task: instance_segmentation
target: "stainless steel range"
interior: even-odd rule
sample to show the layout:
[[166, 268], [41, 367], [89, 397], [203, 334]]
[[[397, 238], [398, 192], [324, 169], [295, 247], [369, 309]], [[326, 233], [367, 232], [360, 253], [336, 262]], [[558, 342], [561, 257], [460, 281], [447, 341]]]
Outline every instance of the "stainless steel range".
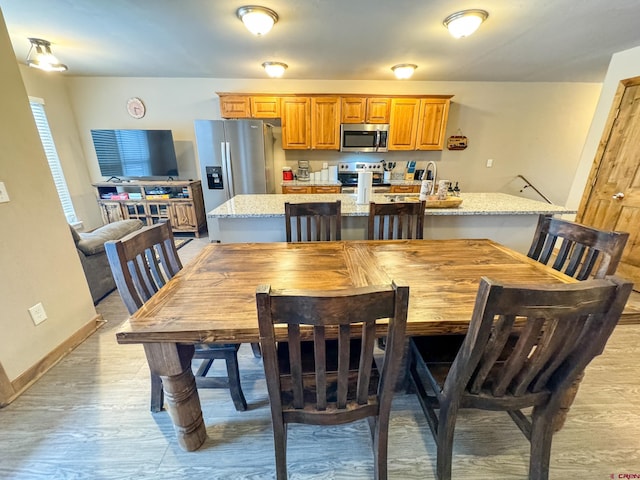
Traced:
[[343, 184], [342, 193], [354, 193], [357, 186], [358, 173], [365, 171], [372, 172], [372, 177], [373, 193], [388, 193], [390, 189], [390, 184], [384, 182], [384, 170], [382, 162], [342, 162], [338, 164], [338, 180]]
[[388, 184], [384, 184], [383, 179], [383, 164], [379, 162], [375, 163], [361, 162], [342, 162], [338, 164], [338, 179], [343, 185], [353, 186], [357, 185], [358, 172], [368, 171], [373, 173], [373, 185], [383, 186], [388, 186]]

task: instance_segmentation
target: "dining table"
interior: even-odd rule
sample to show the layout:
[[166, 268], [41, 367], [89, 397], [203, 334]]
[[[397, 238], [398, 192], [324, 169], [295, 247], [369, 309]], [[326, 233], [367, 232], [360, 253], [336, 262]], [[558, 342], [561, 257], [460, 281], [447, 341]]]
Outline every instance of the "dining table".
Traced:
[[[206, 430], [191, 364], [195, 343], [253, 343], [260, 341], [255, 295], [258, 285], [270, 284], [272, 288], [330, 290], [396, 283], [409, 285], [410, 291], [406, 336], [461, 334], [466, 333], [474, 306], [479, 280], [484, 276], [506, 284], [572, 283], [576, 280], [489, 239], [451, 239], [447, 240], [421, 240], [251, 243], [209, 244], [190, 262], [119, 328], [115, 336], [120, 344], [143, 344], [150, 370], [162, 378], [167, 409], [174, 425], [179, 445], [188, 452], [198, 449], [206, 440]], [[285, 326], [276, 330], [276, 338], [286, 339]], [[377, 334], [383, 337], [386, 328], [382, 324]]]

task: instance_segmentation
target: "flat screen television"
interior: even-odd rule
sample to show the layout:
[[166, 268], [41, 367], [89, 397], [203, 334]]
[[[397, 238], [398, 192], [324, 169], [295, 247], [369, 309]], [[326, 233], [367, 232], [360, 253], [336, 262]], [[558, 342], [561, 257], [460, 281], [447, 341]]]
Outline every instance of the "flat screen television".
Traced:
[[90, 130], [93, 141], [100, 169], [101, 175], [109, 177], [140, 178], [158, 178], [165, 179], [178, 176], [178, 170], [176, 154], [171, 130], [144, 130], [124, 129], [106, 130]]

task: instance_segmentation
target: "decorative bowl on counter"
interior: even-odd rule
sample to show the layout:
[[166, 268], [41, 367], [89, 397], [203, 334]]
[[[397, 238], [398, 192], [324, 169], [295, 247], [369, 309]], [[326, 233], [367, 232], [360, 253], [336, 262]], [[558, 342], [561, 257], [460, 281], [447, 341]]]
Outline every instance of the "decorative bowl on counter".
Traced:
[[[441, 200], [440, 201], [436, 195], [430, 195], [426, 201], [426, 208], [455, 208], [461, 205], [462, 201], [462, 198], [454, 196], [449, 196], [445, 199]], [[384, 195], [392, 202], [396, 201], [403, 202], [419, 202], [420, 200], [419, 196], [415, 195]]]

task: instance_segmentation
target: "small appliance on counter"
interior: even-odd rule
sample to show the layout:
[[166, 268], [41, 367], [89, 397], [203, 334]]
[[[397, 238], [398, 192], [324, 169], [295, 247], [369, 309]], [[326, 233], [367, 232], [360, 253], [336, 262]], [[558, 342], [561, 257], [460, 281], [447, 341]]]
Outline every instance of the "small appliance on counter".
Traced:
[[297, 180], [302, 181], [309, 181], [310, 179], [309, 166], [309, 162], [306, 160], [298, 160]]

